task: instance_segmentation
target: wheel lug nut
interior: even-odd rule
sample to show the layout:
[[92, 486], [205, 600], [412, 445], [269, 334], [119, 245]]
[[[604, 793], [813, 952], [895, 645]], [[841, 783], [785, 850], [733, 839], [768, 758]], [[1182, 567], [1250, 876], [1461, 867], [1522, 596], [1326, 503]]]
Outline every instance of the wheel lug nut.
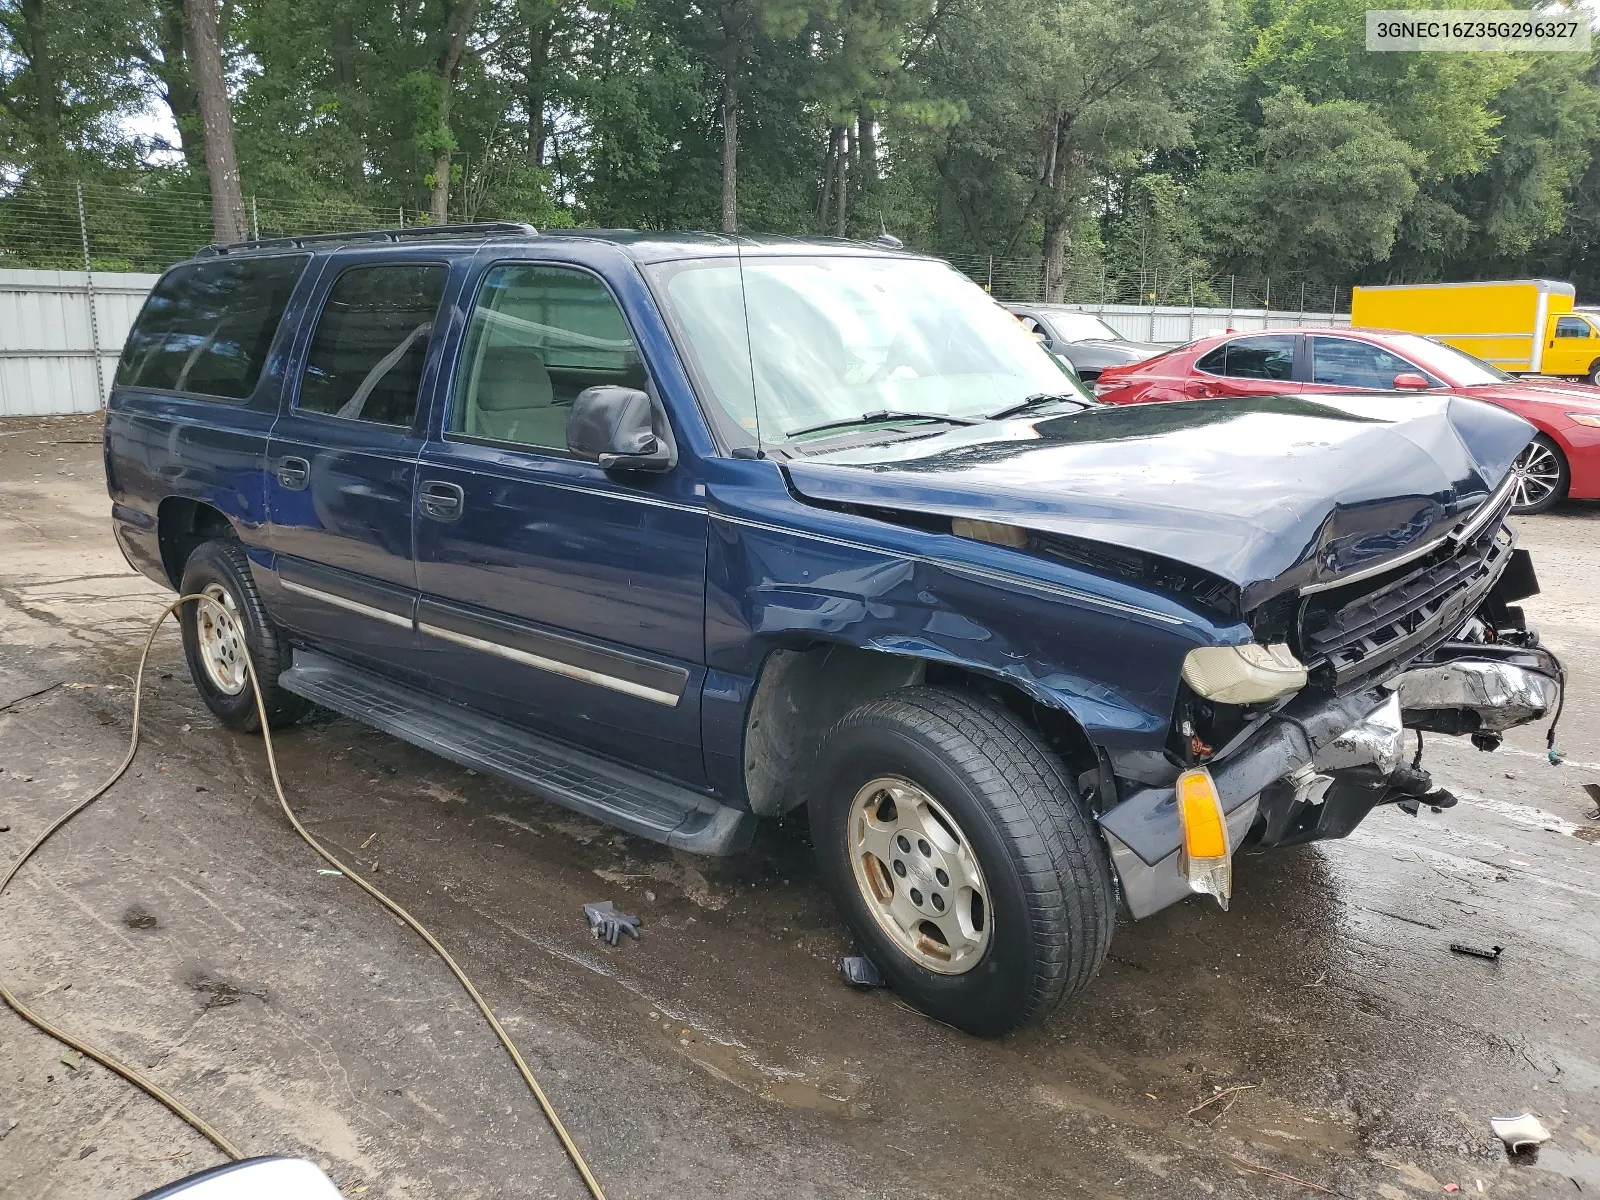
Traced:
[[942, 896], [938, 894], [934, 894], [931, 898], [932, 905], [938, 911], [943, 912], [945, 907], [945, 902]]
[[921, 906], [923, 902], [923, 897], [920, 891], [915, 888], [911, 888], [909, 894], [912, 901], [915, 905]]
[[935, 870], [935, 876], [941, 886], [949, 886], [949, 877], [946, 871], [942, 867]]
[[903, 861], [896, 858], [893, 862], [893, 869], [895, 874], [902, 878], [906, 877], [906, 868]]
[[902, 834], [897, 837], [896, 843], [903, 853], [908, 853], [911, 849], [910, 841]]
[[931, 857], [931, 848], [926, 840], [919, 839], [918, 844], [918, 849], [924, 857]]

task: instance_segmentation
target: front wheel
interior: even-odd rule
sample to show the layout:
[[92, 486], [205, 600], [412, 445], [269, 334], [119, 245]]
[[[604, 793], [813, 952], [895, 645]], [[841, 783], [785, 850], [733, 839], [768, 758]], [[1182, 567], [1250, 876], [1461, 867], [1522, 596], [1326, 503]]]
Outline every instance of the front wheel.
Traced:
[[899, 993], [930, 1016], [979, 1036], [998, 1036], [1038, 1019], [1088, 986], [1107, 955], [1115, 920], [1115, 898], [1107, 852], [1057, 758], [1028, 725], [998, 704], [960, 692], [918, 687], [867, 703], [846, 716], [827, 734], [808, 807], [821, 870], [854, 936]]
[[1512, 469], [1518, 478], [1515, 488], [1512, 512], [1519, 515], [1530, 515], [1545, 512], [1561, 501], [1567, 493], [1570, 475], [1567, 460], [1558, 445], [1543, 433], [1537, 435], [1517, 457]]

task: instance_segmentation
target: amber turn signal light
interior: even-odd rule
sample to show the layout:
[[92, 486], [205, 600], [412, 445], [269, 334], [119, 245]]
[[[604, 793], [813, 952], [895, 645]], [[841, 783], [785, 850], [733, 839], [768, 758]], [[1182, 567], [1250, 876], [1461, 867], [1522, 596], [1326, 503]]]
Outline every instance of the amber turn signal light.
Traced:
[[1183, 837], [1183, 867], [1191, 889], [1197, 893], [1213, 895], [1225, 911], [1231, 896], [1231, 852], [1225, 815], [1214, 781], [1206, 768], [1200, 767], [1182, 772], [1175, 783], [1176, 797]]

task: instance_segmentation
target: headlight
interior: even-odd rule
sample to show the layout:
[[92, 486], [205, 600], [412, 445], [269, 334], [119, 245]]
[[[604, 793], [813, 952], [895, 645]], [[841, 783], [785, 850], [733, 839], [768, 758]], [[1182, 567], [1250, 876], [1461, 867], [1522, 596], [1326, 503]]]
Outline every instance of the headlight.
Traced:
[[1199, 647], [1188, 652], [1182, 670], [1182, 678], [1197, 695], [1222, 703], [1238, 705], [1264, 703], [1305, 687], [1308, 675], [1305, 666], [1296, 659], [1287, 644], [1264, 645], [1252, 643], [1238, 646]]
[[1587, 426], [1600, 428], [1600, 414], [1590, 413], [1567, 413], [1568, 418], [1577, 423]]

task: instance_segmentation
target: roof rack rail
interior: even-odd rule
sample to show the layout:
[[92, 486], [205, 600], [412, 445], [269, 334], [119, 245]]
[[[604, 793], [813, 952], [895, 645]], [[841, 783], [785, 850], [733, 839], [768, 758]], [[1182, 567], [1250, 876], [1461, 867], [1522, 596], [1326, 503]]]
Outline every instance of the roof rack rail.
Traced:
[[436, 237], [463, 237], [514, 234], [524, 236], [538, 236], [538, 230], [530, 224], [504, 221], [440, 225], [421, 225], [397, 228], [253, 239], [236, 242], [211, 244], [199, 250], [196, 257], [213, 256], [248, 250], [275, 248], [301, 248], [311, 244], [367, 241], [398, 242], [413, 238]]

